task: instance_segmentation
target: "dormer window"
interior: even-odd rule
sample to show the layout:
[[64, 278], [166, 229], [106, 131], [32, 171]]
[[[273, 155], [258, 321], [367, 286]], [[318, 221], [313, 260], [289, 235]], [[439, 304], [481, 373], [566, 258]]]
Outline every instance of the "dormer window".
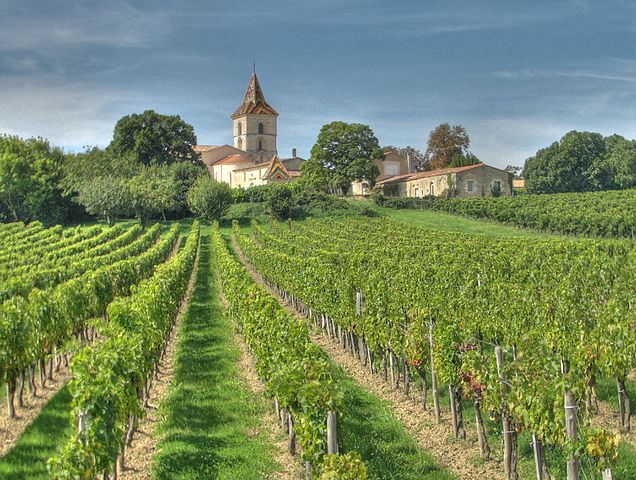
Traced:
[[264, 127], [263, 123], [259, 123], [258, 126], [258, 132], [259, 134], [263, 134], [264, 132]]

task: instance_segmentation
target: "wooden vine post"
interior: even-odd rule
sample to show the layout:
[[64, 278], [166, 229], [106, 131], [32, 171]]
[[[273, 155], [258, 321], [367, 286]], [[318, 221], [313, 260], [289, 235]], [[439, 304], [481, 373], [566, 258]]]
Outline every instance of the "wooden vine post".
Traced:
[[[502, 397], [502, 419], [504, 450], [504, 468], [506, 480], [517, 480], [518, 476], [516, 469], [516, 433], [512, 429], [512, 423], [506, 407], [505, 401]], [[495, 346], [495, 353], [499, 380], [502, 385], [504, 395], [508, 389], [504, 372], [504, 361], [503, 350], [501, 346]]]
[[625, 382], [624, 377], [617, 377], [616, 381], [618, 396], [621, 421], [621, 426], [625, 431], [629, 432], [631, 428], [631, 403], [625, 386]]
[[549, 480], [549, 476], [545, 462], [543, 444], [537, 437], [536, 433], [533, 433], [532, 438], [532, 444], [534, 456], [535, 464], [535, 468], [536, 476], [537, 480]]
[[333, 411], [329, 410], [327, 413], [327, 454], [338, 454], [337, 431], [337, 414]]
[[[564, 393], [564, 401], [566, 436], [571, 443], [575, 443], [577, 439], [577, 434], [578, 424], [577, 413], [578, 409], [573, 392], [569, 391], [566, 386], [566, 390]], [[567, 480], [579, 480], [580, 461], [573, 450], [568, 459], [567, 466]], [[562, 374], [565, 378], [568, 373], [568, 366], [566, 361], [562, 360], [561, 365]]]
[[289, 416], [288, 421], [288, 450], [293, 457], [296, 453], [296, 436], [294, 428], [294, 421], [293, 416], [291, 412], [289, 412], [288, 415]]
[[15, 413], [14, 401], [16, 388], [15, 381], [13, 378], [10, 378], [6, 385], [6, 390], [7, 412], [9, 417], [13, 419], [16, 416]]
[[431, 382], [433, 401], [434, 406], [435, 416], [437, 423], [441, 423], [441, 414], [439, 397], [439, 393], [434, 363], [434, 340], [433, 336], [434, 322], [432, 318], [430, 318], [429, 329], [430, 356], [431, 368]]

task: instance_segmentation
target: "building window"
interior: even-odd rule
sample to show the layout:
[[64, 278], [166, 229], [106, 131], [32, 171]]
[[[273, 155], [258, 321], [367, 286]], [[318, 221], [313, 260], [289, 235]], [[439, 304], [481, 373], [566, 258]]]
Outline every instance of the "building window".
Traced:
[[435, 194], [434, 182], [430, 182], [429, 189], [429, 194], [432, 196], [436, 195]]
[[259, 140], [258, 143], [258, 150], [263, 150], [263, 144], [262, 140]]
[[242, 138], [239, 138], [238, 141], [238, 148], [241, 149], [243, 148], [243, 143]]
[[467, 180], [467, 192], [474, 192], [474, 182], [473, 180], [469, 180], [468, 182]]
[[263, 123], [259, 123], [258, 126], [258, 132], [259, 134], [263, 134], [264, 132], [264, 127]]
[[242, 133], [242, 123], [239, 122], [238, 125], [238, 135], [241, 135]]
[[493, 184], [494, 188], [500, 191], [501, 191], [501, 181], [497, 180], [495, 180]]

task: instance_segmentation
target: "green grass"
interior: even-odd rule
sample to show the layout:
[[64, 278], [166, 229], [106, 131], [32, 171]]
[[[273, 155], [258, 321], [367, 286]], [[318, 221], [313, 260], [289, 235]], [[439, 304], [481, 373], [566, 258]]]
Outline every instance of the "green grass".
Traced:
[[558, 236], [544, 233], [528, 229], [523, 229], [510, 226], [443, 213], [427, 210], [419, 210], [393, 209], [375, 206], [374, 208], [384, 216], [411, 225], [439, 231], [445, 231], [474, 234], [478, 234], [501, 237], [542, 238], [558, 238]]
[[15, 445], [0, 461], [0, 478], [17, 480], [38, 479], [48, 479], [47, 466], [47, 461], [70, 436], [72, 427], [69, 420], [71, 397], [67, 387], [63, 387], [46, 405], [32, 424], [22, 434]]
[[198, 276], [192, 298], [180, 329], [180, 335], [177, 353], [175, 377], [169, 396], [161, 407], [164, 418], [159, 431], [163, 436], [153, 467], [153, 477], [163, 479], [187, 478], [230, 479], [261, 479], [277, 469], [268, 440], [255, 432], [261, 421], [261, 415], [268, 405], [265, 399], [252, 393], [242, 382], [237, 367], [239, 352], [234, 340], [232, 327], [219, 304], [211, 270], [211, 261], [209, 229], [204, 227]]
[[344, 451], [357, 450], [368, 468], [369, 479], [386, 480], [394, 479], [407, 480], [447, 480], [456, 478], [452, 474], [438, 466], [434, 460], [418, 446], [413, 437], [408, 434], [400, 422], [392, 413], [389, 405], [359, 385], [342, 370], [334, 365], [335, 378], [343, 392], [344, 400], [344, 415], [340, 422], [340, 440]]

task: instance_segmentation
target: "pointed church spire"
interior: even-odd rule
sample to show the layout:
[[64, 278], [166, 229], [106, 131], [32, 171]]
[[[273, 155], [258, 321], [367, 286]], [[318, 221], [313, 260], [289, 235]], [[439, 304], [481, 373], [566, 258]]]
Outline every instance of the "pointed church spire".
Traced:
[[242, 103], [232, 116], [232, 118], [247, 114], [279, 115], [266, 101], [255, 71], [255, 63], [254, 65], [254, 71], [251, 77]]

